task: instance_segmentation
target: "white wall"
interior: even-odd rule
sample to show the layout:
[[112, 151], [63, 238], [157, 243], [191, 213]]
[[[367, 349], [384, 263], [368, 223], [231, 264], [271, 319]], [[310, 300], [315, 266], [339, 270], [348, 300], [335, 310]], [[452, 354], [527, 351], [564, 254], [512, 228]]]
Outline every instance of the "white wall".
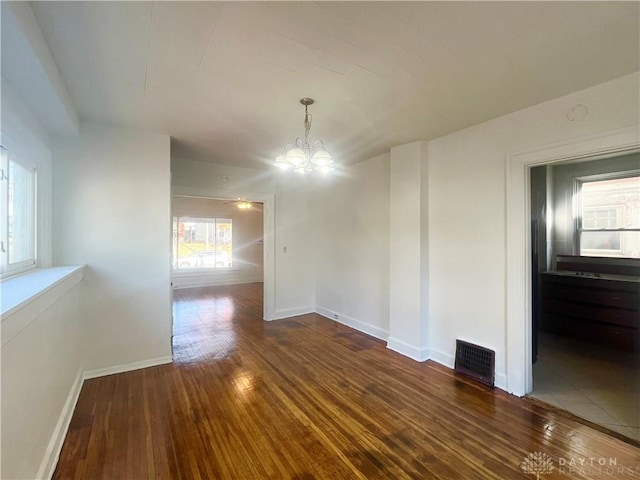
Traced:
[[333, 177], [316, 179], [313, 206], [315, 274], [317, 311], [331, 319], [337, 314], [337, 320], [386, 341], [389, 331], [389, 252], [390, 248], [389, 229], [389, 154], [385, 154], [346, 168]]
[[[506, 361], [506, 266], [505, 223], [506, 207], [505, 198], [506, 158], [509, 153], [530, 151], [600, 133], [640, 124], [639, 74], [633, 74], [595, 87], [547, 102], [429, 142], [429, 164], [430, 226], [429, 230], [430, 286], [430, 333], [432, 358], [452, 366], [456, 337], [496, 349], [497, 384], [505, 389]], [[574, 122], [567, 120], [567, 110], [578, 104], [587, 105], [590, 114], [582, 121]]]
[[172, 210], [174, 216], [188, 216], [200, 218], [227, 218], [232, 220], [233, 230], [233, 268], [202, 271], [173, 271], [173, 287], [178, 288], [262, 282], [263, 278], [263, 211], [261, 203], [253, 203], [252, 208], [244, 210], [239, 209], [235, 202], [195, 197], [172, 196]]
[[37, 117], [39, 122], [50, 133], [64, 135], [77, 134], [79, 122], [77, 113], [66, 90], [66, 87], [40, 28], [30, 2], [3, 2], [0, 6], [1, 11], [2, 51], [2, 76], [9, 82], [27, 109]]
[[87, 325], [85, 370], [108, 369], [137, 362], [171, 361], [170, 228], [170, 153], [168, 136], [144, 133], [92, 123], [84, 123], [79, 138], [59, 139], [54, 146], [53, 195], [53, 211], [54, 263], [59, 264], [87, 264], [82, 290], [82, 315]]
[[427, 241], [428, 237], [428, 171], [427, 144], [423, 142], [414, 142], [391, 149], [390, 181], [390, 289], [389, 293], [390, 311], [388, 347], [419, 361], [429, 358], [428, 345], [428, 261]]
[[[312, 220], [310, 216], [309, 192], [312, 187], [311, 179], [291, 176], [291, 173], [275, 171], [274, 169], [256, 170], [178, 158], [173, 158], [171, 162], [173, 192], [181, 194], [233, 199], [239, 197], [251, 200], [256, 195], [268, 194], [275, 196], [275, 275], [274, 284], [275, 308], [268, 318], [282, 318], [313, 311], [315, 302], [315, 283], [313, 247]], [[272, 287], [265, 284], [265, 289]]]
[[275, 252], [276, 294], [276, 317], [280, 318], [314, 311], [315, 297], [314, 242], [312, 231], [313, 224], [310, 213], [310, 188], [305, 181], [310, 179], [297, 179], [290, 183], [284, 182], [276, 192], [275, 197], [276, 210], [275, 215]]
[[50, 470], [55, 452], [50, 451], [62, 445], [63, 424], [69, 420], [74, 401], [79, 391], [82, 374], [82, 346], [85, 339], [82, 317], [79, 311], [81, 288], [81, 284], [75, 286], [34, 319], [21, 331], [2, 346], [2, 467], [0, 477], [4, 479], [27, 479], [42, 478], [38, 475]]
[[[81, 345], [83, 334], [78, 310], [79, 301], [77, 285], [42, 313], [31, 319], [26, 327], [10, 338], [6, 335], [5, 326], [23, 311], [2, 318], [1, 381], [2, 402], [1, 417], [1, 479], [36, 478], [66, 401], [82, 368]], [[11, 87], [2, 79], [2, 143], [12, 152], [36, 163], [38, 176], [38, 255], [42, 266], [51, 266], [51, 152], [49, 135], [17, 97]]]
[[279, 185], [278, 178], [271, 170], [262, 171], [207, 162], [171, 157], [172, 185], [204, 188], [213, 191], [225, 193], [230, 198], [247, 197], [247, 193], [275, 193]]
[[[452, 368], [454, 362], [455, 340], [461, 338], [496, 350], [496, 384], [506, 390], [506, 264], [506, 166], [509, 153], [531, 151], [597, 134], [640, 124], [639, 74], [634, 74], [499, 118], [429, 142], [423, 162], [427, 167], [422, 186], [417, 180], [404, 182], [406, 196], [420, 200], [427, 213], [413, 219], [423, 223], [419, 231], [413, 231], [412, 236], [420, 235], [421, 257], [414, 260], [423, 267], [420, 292], [412, 285], [410, 304], [418, 302], [420, 295], [428, 294], [418, 321], [428, 320], [429, 357]], [[405, 284], [400, 271], [389, 279], [387, 262], [394, 254], [389, 242], [389, 228], [397, 223], [400, 213], [392, 211], [390, 219], [389, 156], [382, 156], [351, 166], [345, 178], [334, 179], [330, 187], [317, 188], [314, 209], [316, 245], [316, 302], [319, 312], [328, 316], [350, 314], [356, 321], [345, 322], [365, 332], [383, 338], [389, 329], [389, 292], [402, 292]], [[590, 114], [583, 120], [575, 122], [567, 119], [567, 110], [578, 104], [586, 105]], [[406, 235], [405, 229], [392, 230], [393, 234]], [[361, 222], [363, 210], [368, 221]], [[360, 262], [359, 257], [371, 260]]]

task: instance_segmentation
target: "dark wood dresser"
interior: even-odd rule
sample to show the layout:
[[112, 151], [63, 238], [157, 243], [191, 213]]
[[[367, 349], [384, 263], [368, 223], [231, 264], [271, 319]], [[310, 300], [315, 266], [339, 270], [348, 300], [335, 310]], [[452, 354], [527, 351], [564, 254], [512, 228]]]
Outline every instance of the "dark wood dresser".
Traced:
[[640, 263], [637, 272], [632, 259], [606, 259], [583, 257], [558, 256], [557, 265], [559, 269], [540, 274], [540, 298], [541, 310], [540, 327], [542, 331], [571, 336], [627, 351], [640, 352]]

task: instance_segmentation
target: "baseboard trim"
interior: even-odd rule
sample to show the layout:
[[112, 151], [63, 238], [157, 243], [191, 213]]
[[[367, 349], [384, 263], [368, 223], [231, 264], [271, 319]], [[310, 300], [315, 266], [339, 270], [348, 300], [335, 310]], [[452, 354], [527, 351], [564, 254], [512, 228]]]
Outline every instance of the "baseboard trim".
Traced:
[[428, 360], [430, 357], [428, 348], [420, 348], [390, 336], [387, 340], [387, 348], [401, 354], [414, 360], [418, 362], [422, 362]]
[[304, 307], [294, 308], [290, 309], [276, 310], [270, 318], [265, 318], [266, 321], [278, 320], [307, 314], [311, 313], [315, 313], [315, 308], [308, 306], [310, 307]]
[[[455, 368], [455, 356], [436, 350], [431, 350], [431, 355], [430, 359], [448, 368], [453, 369]], [[495, 373], [495, 387], [505, 391], [507, 391], [506, 384], [507, 386], [507, 378], [505, 373]]]
[[235, 285], [255, 283], [263, 283], [263, 277], [256, 277], [258, 278], [240, 279], [218, 279], [214, 280], [210, 279], [205, 279], [201, 281], [183, 282], [184, 278], [180, 279], [173, 279], [173, 290], [177, 290], [194, 288], [198, 288], [218, 286]]
[[440, 364], [448, 368], [453, 369], [455, 365], [455, 359], [453, 355], [448, 354], [441, 351], [432, 349], [431, 351], [430, 360]]
[[340, 323], [366, 334], [381, 340], [386, 341], [388, 337], [388, 331], [340, 313], [320, 306], [316, 306], [315, 311], [316, 313], [336, 322]]
[[55, 471], [63, 445], [67, 435], [71, 420], [77, 404], [84, 381], [88, 379], [160, 365], [172, 362], [172, 356], [167, 356], [123, 365], [87, 371], [80, 368], [72, 385], [48, 444], [37, 474], [37, 479], [51, 479]]
[[87, 371], [84, 372], [84, 380], [116, 374], [151, 367], [165, 364], [173, 362], [171, 355], [162, 357], [120, 365]]
[[37, 479], [49, 479], [52, 477], [58, 462], [59, 456], [70, 425], [73, 413], [75, 409], [84, 380], [84, 376], [82, 368], [80, 368], [70, 390], [51, 437], [37, 475]]
[[507, 391], [507, 377], [505, 373], [496, 373], [495, 376], [495, 387], [496, 387], [502, 390]]

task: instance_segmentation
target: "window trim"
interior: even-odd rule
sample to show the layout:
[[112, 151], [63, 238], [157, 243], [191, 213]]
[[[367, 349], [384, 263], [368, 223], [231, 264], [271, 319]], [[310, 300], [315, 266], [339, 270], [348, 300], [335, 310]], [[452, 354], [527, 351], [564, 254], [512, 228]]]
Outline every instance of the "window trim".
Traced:
[[0, 242], [2, 242], [0, 249], [0, 278], [5, 278], [7, 273], [8, 257], [8, 174], [9, 168], [8, 151], [4, 146], [0, 145], [0, 202], [3, 202], [0, 206]]
[[[230, 266], [215, 267], [188, 267], [178, 268], [177, 259], [176, 260], [176, 265], [174, 268], [173, 259], [173, 245], [172, 248], [172, 274], [178, 274], [219, 273], [237, 270], [234, 264], [234, 239], [235, 233], [233, 225], [234, 221], [233, 216], [216, 216], [208, 217], [206, 216], [172, 215], [172, 244], [173, 242], [173, 225], [175, 221], [177, 225], [181, 221], [207, 222], [216, 224], [218, 220], [225, 220], [231, 222], [231, 251]], [[179, 248], [179, 240], [176, 245], [176, 248]]]
[[[39, 237], [38, 226], [38, 169], [35, 163], [26, 161], [19, 155], [0, 145], [0, 153], [1, 157], [0, 166], [2, 173], [0, 180], [0, 201], [7, 206], [0, 209], [0, 240], [4, 245], [4, 251], [0, 250], [0, 280], [5, 280], [20, 275], [38, 268], [38, 241]], [[9, 211], [8, 207], [9, 199], [9, 188], [10, 162], [14, 163], [31, 172], [32, 209], [30, 221], [31, 240], [29, 259], [13, 263], [9, 263], [9, 234], [8, 221]]]
[[[602, 228], [584, 229], [582, 223], [583, 223], [582, 214], [583, 210], [582, 199], [582, 186], [587, 183], [610, 180], [615, 180], [636, 177], [640, 177], [640, 169], [582, 176], [574, 178], [573, 207], [574, 229], [574, 246], [576, 254], [582, 256], [587, 256], [582, 254], [581, 243], [582, 232], [640, 232], [640, 227], [636, 228]], [[602, 250], [602, 254], [611, 253], [617, 253], [622, 254], [622, 249], [618, 250]], [[595, 253], [597, 253], [597, 249], [589, 249]], [[629, 258], [620, 256], [614, 258]]]

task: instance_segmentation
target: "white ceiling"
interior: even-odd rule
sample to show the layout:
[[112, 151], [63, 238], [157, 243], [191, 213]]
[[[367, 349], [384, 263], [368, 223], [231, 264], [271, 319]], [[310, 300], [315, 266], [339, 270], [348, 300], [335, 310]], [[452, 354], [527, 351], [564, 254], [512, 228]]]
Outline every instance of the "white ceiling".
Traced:
[[34, 11], [80, 117], [169, 134], [172, 138], [172, 156], [257, 168], [268, 166], [283, 145], [302, 133], [303, 108], [297, 101], [304, 96], [314, 97], [317, 103], [310, 108], [314, 118], [310, 139], [322, 138], [337, 162], [348, 164], [388, 151], [390, 147], [420, 139], [430, 139], [553, 98], [640, 70], [640, 2], [587, 2], [33, 2]]

